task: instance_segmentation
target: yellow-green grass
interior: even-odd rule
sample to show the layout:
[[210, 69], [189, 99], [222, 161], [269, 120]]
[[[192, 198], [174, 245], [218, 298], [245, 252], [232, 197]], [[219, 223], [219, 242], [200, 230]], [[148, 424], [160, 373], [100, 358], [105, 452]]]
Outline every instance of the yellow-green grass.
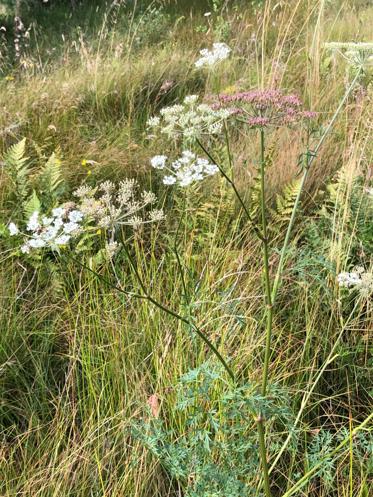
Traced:
[[[22, 136], [28, 137], [28, 153], [38, 168], [38, 156], [33, 143], [42, 148], [44, 156], [59, 147], [66, 177], [72, 188], [88, 174], [80, 162], [85, 159], [95, 160], [87, 181], [138, 176], [146, 186], [153, 185], [169, 208], [168, 218], [145, 239], [135, 238], [131, 247], [140, 272], [151, 294], [175, 310], [186, 311], [181, 275], [172, 249], [183, 202], [162, 190], [148, 165], [150, 156], [170, 146], [165, 139], [147, 140], [146, 119], [162, 107], [190, 93], [204, 94], [275, 85], [299, 93], [308, 106], [320, 113], [319, 122], [327, 122], [345, 89], [345, 65], [328, 59], [322, 44], [326, 41], [370, 40], [373, 10], [369, 3], [300, 0], [288, 2], [268, 2], [261, 16], [244, 7], [227, 9], [222, 16], [234, 57], [210, 74], [196, 70], [193, 65], [198, 50], [216, 39], [216, 18], [206, 35], [195, 28], [208, 22], [201, 13], [172, 17], [163, 22], [167, 29], [160, 46], [150, 40], [137, 47], [135, 24], [127, 34], [111, 30], [106, 36], [101, 26], [93, 43], [83, 37], [74, 54], [68, 42], [62, 48], [63, 56], [38, 70], [32, 67], [1, 82], [1, 151]], [[162, 419], [181, 434], [186, 430], [183, 417], [174, 410], [174, 386], [182, 373], [202, 363], [210, 354], [183, 324], [153, 307], [149, 302], [124, 297], [69, 260], [60, 262], [60, 276], [38, 273], [4, 254], [1, 267], [0, 410], [2, 425], [0, 444], [0, 494], [6, 496], [71, 496], [144, 497], [182, 495], [153, 457], [128, 435], [132, 420], [144, 416], [147, 398], [154, 393], [160, 400]], [[301, 412], [298, 427], [307, 441], [323, 426], [329, 429], [352, 428], [369, 415], [369, 343], [373, 315], [369, 304], [353, 314], [336, 349], [332, 348], [345, 325], [346, 313], [341, 311], [336, 284], [329, 275], [321, 285], [290, 270], [297, 261], [304, 222], [298, 218], [275, 319], [270, 381], [289, 387], [295, 413]], [[227, 185], [215, 178], [186, 201], [189, 210], [177, 240], [193, 302], [190, 311], [199, 327], [213, 340], [243, 378], [259, 383], [265, 338], [262, 323], [263, 296], [259, 244], [246, 227]], [[366, 171], [372, 157], [371, 107], [372, 89], [350, 99], [311, 173], [304, 204], [304, 216], [317, 217], [318, 192], [337, 170], [344, 169], [347, 180], [338, 190], [339, 204], [348, 206], [353, 178]], [[348, 446], [336, 461], [336, 486], [331, 495], [320, 480], [312, 480], [298, 495], [311, 496], [368, 496], [372, 488], [365, 467]], [[275, 137], [280, 145], [268, 174], [272, 198], [297, 174], [296, 161], [301, 148], [300, 136], [286, 132]], [[342, 272], [350, 252], [351, 220], [347, 209], [335, 208], [327, 262]], [[241, 190], [245, 195], [252, 176], [257, 142], [254, 138], [234, 140], [235, 173]], [[283, 486], [274, 490], [280, 496], [295, 483], [289, 475], [308, 471], [306, 455], [287, 451], [272, 474]], [[127, 261], [121, 259], [116, 269], [117, 281], [140, 290]], [[163, 93], [161, 87], [165, 80], [173, 81], [170, 91]], [[270, 265], [275, 269], [279, 254], [273, 252]], [[278, 244], [283, 236], [280, 228], [273, 239]], [[104, 275], [115, 280], [109, 266]], [[12, 215], [2, 206], [5, 221]], [[3, 170], [1, 182], [6, 186], [6, 176]], [[37, 61], [36, 52], [26, 56]], [[255, 429], [255, 419], [247, 421]]]

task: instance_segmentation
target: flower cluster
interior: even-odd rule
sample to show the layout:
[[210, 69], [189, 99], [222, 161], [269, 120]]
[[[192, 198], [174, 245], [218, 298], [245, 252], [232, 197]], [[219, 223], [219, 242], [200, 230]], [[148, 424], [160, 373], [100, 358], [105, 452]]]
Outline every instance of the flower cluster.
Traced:
[[163, 219], [164, 215], [162, 210], [156, 209], [146, 210], [146, 208], [155, 203], [157, 199], [153, 192], [144, 191], [138, 194], [138, 183], [133, 179], [127, 179], [120, 182], [118, 188], [112, 181], [106, 181], [94, 188], [87, 186], [82, 186], [74, 192], [74, 196], [79, 199], [79, 208], [86, 217], [94, 220], [97, 226], [109, 230], [112, 242], [116, 227], [123, 225], [129, 225], [136, 229], [144, 224], [159, 221]]
[[171, 138], [175, 138], [182, 135], [187, 139], [192, 139], [204, 135], [214, 135], [222, 133], [224, 120], [232, 115], [232, 111], [228, 108], [213, 108], [207, 104], [203, 103], [198, 103], [199, 98], [198, 95], [190, 95], [184, 98], [183, 104], [178, 104], [161, 109], [159, 118], [158, 116], [150, 118], [147, 123], [150, 129], [160, 128], [161, 132]]
[[366, 272], [363, 267], [355, 267], [352, 272], [343, 272], [338, 275], [337, 280], [340, 286], [342, 287], [358, 289], [361, 294], [365, 296], [370, 295], [373, 291], [373, 273]]
[[351, 66], [356, 67], [362, 67], [373, 66], [373, 43], [369, 42], [330, 42], [325, 44], [325, 48], [335, 53], [340, 53]]
[[213, 50], [205, 49], [200, 50], [201, 57], [195, 62], [195, 66], [198, 68], [205, 66], [213, 66], [218, 62], [224, 60], [230, 55], [231, 49], [224, 43], [219, 42], [217, 43], [213, 43]]
[[153, 168], [163, 170], [168, 173], [163, 178], [163, 183], [166, 185], [172, 185], [176, 184], [182, 187], [186, 187], [195, 182], [203, 180], [205, 177], [214, 175], [219, 171], [218, 167], [214, 164], [209, 163], [208, 159], [200, 158], [194, 153], [188, 150], [182, 152], [182, 156], [168, 165], [168, 157], [163, 155], [154, 156], [150, 162]]
[[80, 233], [81, 229], [81, 225], [84, 215], [79, 209], [70, 209], [63, 207], [54, 208], [50, 216], [41, 216], [39, 211], [34, 211], [28, 220], [25, 233], [21, 233], [18, 227], [13, 222], [9, 224], [8, 228], [11, 236], [22, 236], [23, 242], [20, 252], [28, 254], [32, 249], [47, 248], [54, 250], [69, 243], [70, 239]]
[[290, 125], [304, 119], [311, 119], [315, 117], [316, 113], [302, 110], [302, 103], [296, 95], [285, 95], [279, 90], [271, 89], [265, 90], [255, 90], [235, 93], [233, 94], [222, 94], [218, 96], [218, 101], [214, 106], [215, 110], [223, 108], [227, 105], [235, 107], [229, 107], [230, 112], [239, 115], [240, 119], [251, 127], [258, 127]]

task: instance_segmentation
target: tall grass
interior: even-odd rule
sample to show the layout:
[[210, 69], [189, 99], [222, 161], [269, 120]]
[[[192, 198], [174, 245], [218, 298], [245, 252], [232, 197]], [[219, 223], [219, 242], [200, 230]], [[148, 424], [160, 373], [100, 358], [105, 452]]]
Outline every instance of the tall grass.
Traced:
[[[176, 2], [160, 7], [161, 1], [114, 10], [111, 6], [79, 10], [74, 20], [62, 10], [39, 14], [21, 69], [5, 60], [0, 88], [0, 140], [2, 153], [19, 138], [27, 136], [30, 161], [35, 170], [52, 151], [59, 148], [68, 191], [85, 178], [91, 185], [101, 180], [134, 176], [158, 193], [169, 213], [165, 224], [152, 228], [147, 238], [133, 237], [131, 251], [136, 267], [153, 297], [173, 309], [192, 312], [195, 324], [208, 335], [243, 378], [259, 385], [265, 340], [261, 319], [262, 293], [260, 243], [253, 237], [228, 186], [218, 179], [183, 201], [168, 193], [149, 172], [148, 159], [167, 142], [163, 139], [148, 140], [144, 122], [162, 107], [193, 93], [203, 94], [256, 87], [279, 86], [296, 92], [327, 122], [345, 90], [348, 77], [344, 67], [324, 52], [324, 41], [370, 41], [373, 9], [368, 2], [296, 0], [289, 2], [267, 2], [262, 6], [234, 3], [214, 12], [211, 4], [196, 8]], [[144, 408], [151, 394], [157, 396], [165, 426], [182, 436], [189, 432], [184, 415], [175, 409], [175, 387], [183, 373], [202, 364], [210, 355], [184, 324], [143, 300], [134, 300], [118, 292], [71, 260], [57, 260], [57, 271], [37, 271], [3, 250], [1, 254], [0, 412], [0, 494], [6, 496], [55, 496], [160, 497], [182, 495], [181, 487], [131, 433], [132, 422], [150, 415]], [[273, 350], [269, 370], [270, 382], [289, 389], [301, 451], [274, 429], [269, 467], [274, 495], [367, 497], [372, 490], [368, 450], [356, 450], [363, 444], [353, 430], [371, 414], [371, 353], [372, 303], [341, 302], [334, 276], [359, 256], [371, 264], [372, 253], [358, 240], [372, 221], [364, 217], [363, 193], [356, 194], [356, 181], [368, 187], [373, 154], [371, 120], [372, 89], [367, 74], [362, 91], [349, 98], [332, 132], [312, 167], [293, 232], [273, 325]], [[275, 210], [275, 199], [298, 173], [294, 165], [302, 146], [300, 134], [291, 138], [284, 132], [275, 137], [282, 145], [268, 174], [270, 204]], [[197, 50], [215, 41], [227, 41], [237, 56], [208, 77], [192, 69]], [[234, 177], [243, 196], [248, 199], [253, 173], [251, 158], [258, 142], [233, 138]], [[325, 463], [322, 451], [309, 449], [320, 432], [341, 433], [351, 438]], [[138, 282], [125, 256], [115, 262], [115, 282], [139, 292]], [[1, 169], [1, 210], [4, 224], [13, 219], [5, 168]], [[324, 469], [305, 479], [300, 490], [292, 488], [317, 462]], [[284, 226], [280, 220], [273, 236], [280, 247]], [[268, 260], [271, 272], [278, 264], [279, 254], [275, 249]], [[185, 280], [181, 276], [175, 245], [182, 256]], [[113, 267], [102, 268], [103, 277], [113, 279]], [[250, 476], [258, 487], [263, 475]], [[94, 161], [88, 168], [82, 166], [83, 158]], [[371, 428], [368, 424], [362, 431], [367, 439]], [[254, 430], [256, 421], [248, 419], [248, 428]], [[226, 161], [226, 150], [221, 149], [218, 156]], [[74, 24], [83, 28], [66, 30]], [[213, 16], [202, 15], [209, 8]]]

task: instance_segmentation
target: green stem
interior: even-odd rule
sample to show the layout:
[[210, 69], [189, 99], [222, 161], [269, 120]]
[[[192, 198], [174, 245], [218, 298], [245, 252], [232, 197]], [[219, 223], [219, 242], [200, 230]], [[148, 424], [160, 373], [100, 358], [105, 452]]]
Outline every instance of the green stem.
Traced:
[[199, 328], [195, 324], [159, 302], [149, 294], [133, 261], [123, 241], [121, 241], [123, 247], [130, 262], [132, 268], [142, 290], [144, 294], [139, 294], [126, 291], [111, 282], [83, 263], [71, 256], [67, 256], [84, 269], [92, 273], [102, 282], [121, 293], [132, 297], [148, 301], [161, 310], [180, 321], [189, 326], [192, 331], [198, 335], [219, 360], [233, 381], [235, 381], [235, 375], [215, 346]]
[[130, 253], [127, 248], [123, 240], [120, 240], [132, 268], [142, 290], [149, 302], [150, 302], [157, 307], [163, 311], [183, 322], [189, 326], [205, 343], [208, 347], [216, 356], [219, 360], [233, 381], [235, 381], [235, 377], [233, 372], [217, 349], [214, 345], [198, 327], [193, 323], [189, 320], [181, 316], [177, 312], [173, 311], [152, 297], [148, 292], [146, 286], [145, 286]]
[[270, 278], [269, 257], [269, 247], [267, 221], [266, 210], [265, 187], [265, 144], [264, 131], [262, 128], [260, 131], [260, 172], [261, 176], [260, 180], [261, 194], [261, 210], [263, 241], [263, 255], [264, 271], [266, 315], [266, 336], [265, 355], [262, 379], [262, 395], [265, 396], [267, 389], [269, 364], [271, 349], [271, 340], [273, 313]]
[[320, 459], [318, 463], [314, 466], [287, 491], [281, 497], [289, 497], [300, 490], [309, 480], [322, 466], [325, 461], [337, 455], [340, 450], [346, 445], [350, 442], [351, 437], [354, 437], [358, 431], [364, 428], [370, 422], [373, 417], [373, 413], [371, 413], [366, 419], [349, 434], [347, 436], [335, 449]]
[[[271, 294], [270, 271], [269, 262], [269, 247], [267, 221], [265, 190], [265, 139], [264, 130], [260, 129], [260, 171], [261, 179], [260, 183], [261, 191], [261, 212], [263, 243], [263, 258], [264, 272], [265, 294], [266, 333], [266, 338], [265, 353], [262, 377], [262, 387], [261, 392], [263, 397], [265, 397], [267, 390], [269, 364], [271, 352], [271, 342], [272, 328], [273, 312]], [[263, 471], [264, 487], [266, 497], [271, 497], [271, 493], [269, 479], [269, 474], [266, 450], [265, 433], [265, 421], [264, 416], [261, 412], [257, 420], [259, 439], [259, 444], [262, 467]]]
[[310, 167], [318, 153], [335, 122], [345, 103], [361, 74], [361, 68], [357, 73], [344, 95], [340, 103], [327, 127], [325, 129], [319, 141], [312, 154], [312, 155], [307, 154], [306, 161], [298, 192], [292, 211], [280, 256], [279, 264], [277, 270], [272, 290], [272, 303], [275, 302], [281, 281], [291, 233], [297, 212], [300, 200], [308, 174]]
[[264, 485], [264, 489], [266, 497], [271, 497], [271, 493], [269, 481], [269, 472], [267, 459], [266, 448], [265, 435], [264, 418], [260, 415], [257, 420], [258, 431], [259, 439], [259, 447], [260, 455], [263, 471], [264, 481], [263, 479]]
[[238, 191], [236, 186], [233, 180], [226, 174], [224, 170], [219, 164], [212, 156], [210, 152], [204, 146], [198, 138], [196, 138], [197, 143], [206, 155], [212, 162], [214, 164], [218, 167], [220, 172], [232, 188], [251, 225], [255, 233], [259, 239], [263, 242], [264, 240], [263, 234], [261, 233], [251, 215], [246, 205]]

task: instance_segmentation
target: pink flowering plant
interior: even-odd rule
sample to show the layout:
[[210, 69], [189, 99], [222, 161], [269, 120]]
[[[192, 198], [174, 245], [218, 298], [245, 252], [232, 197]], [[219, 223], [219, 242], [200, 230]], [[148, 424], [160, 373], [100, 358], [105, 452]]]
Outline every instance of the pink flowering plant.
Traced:
[[[249, 224], [261, 243], [262, 248], [263, 296], [263, 330], [265, 334], [265, 343], [260, 394], [265, 400], [268, 392], [269, 372], [273, 352], [272, 343], [273, 318], [276, 311], [277, 296], [281, 283], [293, 226], [306, 180], [311, 166], [359, 77], [358, 73], [348, 88], [328, 125], [324, 129], [320, 138], [312, 149], [310, 145], [312, 124], [318, 114], [306, 109], [297, 94], [288, 94], [276, 88], [248, 90], [231, 94], [219, 94], [214, 97], [211, 105], [203, 103], [198, 105], [202, 112], [195, 113], [195, 107], [198, 97], [194, 96], [186, 97], [182, 106], [177, 104], [169, 109], [161, 110], [160, 115], [150, 118], [149, 123], [153, 130], [172, 137], [183, 137], [177, 142], [182, 146], [188, 143], [188, 151], [182, 149], [181, 158], [171, 161], [167, 155], [154, 156], [150, 161], [153, 168], [163, 174], [163, 183], [168, 186], [187, 188], [196, 181], [201, 181], [206, 177], [219, 171], [232, 188], [245, 215]], [[280, 250], [280, 256], [274, 277], [271, 270], [270, 258], [275, 247], [270, 234], [269, 223], [271, 219], [268, 205], [266, 168], [268, 161], [266, 138], [271, 131], [282, 127], [306, 129], [306, 148], [299, 158], [300, 174], [299, 185]], [[259, 147], [257, 157], [259, 184], [258, 215], [254, 216], [244, 200], [232, 176], [233, 160], [230, 143], [230, 132], [235, 130], [237, 126], [241, 126], [249, 133], [257, 133], [259, 140]], [[270, 474], [274, 466], [269, 468], [267, 457], [268, 450], [266, 442], [266, 414], [259, 408], [256, 414], [263, 487], [266, 497], [272, 497]], [[232, 381], [239, 383], [239, 379], [229, 364], [206, 337], [202, 337], [223, 365]], [[218, 140], [225, 142], [228, 159], [228, 166], [217, 159], [213, 147]], [[207, 175], [201, 159], [197, 159], [197, 150], [203, 153], [208, 161], [205, 165], [211, 173]], [[276, 460], [283, 453], [290, 441], [289, 434]]]

